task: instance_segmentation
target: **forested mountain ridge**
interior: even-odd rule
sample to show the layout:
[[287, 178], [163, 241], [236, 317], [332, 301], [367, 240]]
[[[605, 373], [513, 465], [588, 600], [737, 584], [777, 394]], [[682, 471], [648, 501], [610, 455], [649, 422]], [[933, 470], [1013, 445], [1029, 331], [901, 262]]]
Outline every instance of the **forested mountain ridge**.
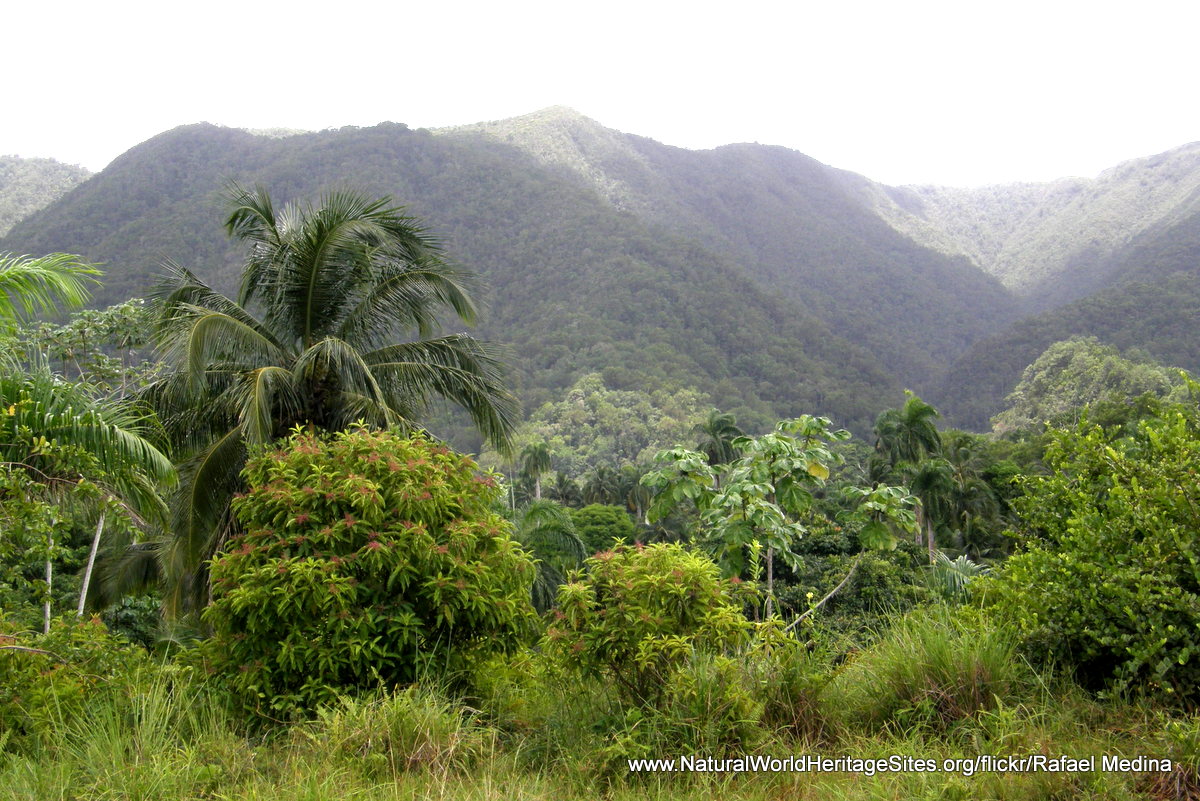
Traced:
[[437, 136], [396, 124], [269, 139], [208, 125], [187, 126], [162, 134], [128, 152], [62, 202], [18, 226], [0, 247], [32, 252], [66, 250], [106, 264], [106, 282], [95, 302], [108, 304], [150, 290], [162, 258], [171, 258], [228, 291], [233, 290], [240, 257], [222, 234], [221, 187], [230, 179], [267, 186], [277, 201], [312, 198], [322, 190], [343, 185], [392, 196], [441, 236], [454, 258], [481, 274], [491, 290], [481, 334], [509, 344], [527, 408], [542, 404], [586, 372], [600, 371], [612, 387], [699, 386], [721, 405], [760, 423], [805, 411], [821, 411], [862, 429], [901, 385], [868, 349], [837, 336], [816, 317], [753, 284], [727, 256], [615, 208], [591, 189], [503, 143], [479, 137]]
[[967, 255], [975, 264], [996, 277], [1036, 310], [1054, 308], [1133, 277], [1120, 267], [1128, 262], [1127, 249], [1143, 236], [1165, 229], [1200, 212], [1200, 143], [1193, 143], [1153, 156], [1127, 161], [1092, 178], [1066, 178], [1043, 184], [1019, 184], [960, 189], [937, 187], [905, 187], [875, 194], [876, 208], [899, 230], [945, 251]]
[[270, 136], [204, 124], [181, 127], [139, 145], [49, 207], [20, 222], [0, 243], [0, 252], [74, 252], [104, 264], [107, 274], [97, 305], [147, 293], [165, 257], [187, 266], [225, 291], [233, 291], [241, 257], [221, 233], [222, 187], [228, 180], [263, 184], [277, 200], [312, 199], [322, 190], [350, 186], [396, 198], [444, 238], [452, 256], [481, 274], [491, 291], [480, 334], [509, 343], [527, 409], [546, 402], [584, 373], [600, 372], [612, 388], [698, 387], [753, 425], [802, 411], [824, 413], [861, 431], [905, 386], [921, 392], [956, 424], [985, 427], [1026, 366], [1052, 342], [1086, 334], [1122, 348], [1138, 347], [1168, 364], [1200, 369], [1200, 348], [1190, 345], [1200, 301], [1184, 276], [1195, 273], [1200, 251], [1200, 144], [1125, 163], [1093, 179], [979, 188], [888, 187], [781, 147], [742, 144], [692, 152], [605, 127], [569, 109], [553, 108], [509, 120], [428, 131], [397, 124]]
[[92, 173], [81, 167], [64, 164], [52, 159], [0, 156], [0, 237], [8, 232], [16, 222], [45, 207], [87, 179]]
[[513, 145], [542, 161], [571, 171], [616, 207], [727, 255], [764, 289], [793, 301], [822, 319], [834, 332], [867, 346], [909, 384], [922, 388], [970, 343], [1015, 319], [1016, 303], [1002, 286], [960, 255], [951, 256], [913, 241], [880, 218], [862, 196], [863, 177], [827, 166], [798, 152], [781, 147], [743, 144], [696, 152], [667, 146], [646, 138], [611, 130], [569, 109], [553, 108], [518, 118], [446, 130], [445, 135], [482, 134]]

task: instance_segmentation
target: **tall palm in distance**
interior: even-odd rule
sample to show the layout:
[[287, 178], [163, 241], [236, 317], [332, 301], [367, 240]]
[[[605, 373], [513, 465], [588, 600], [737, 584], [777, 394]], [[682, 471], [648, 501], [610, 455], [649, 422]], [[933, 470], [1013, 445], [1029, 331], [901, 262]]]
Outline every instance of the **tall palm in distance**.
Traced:
[[938, 459], [936, 464], [921, 465], [924, 461], [941, 454], [941, 437], [934, 421], [940, 416], [936, 409], [910, 391], [906, 391], [907, 398], [903, 408], [886, 410], [877, 417], [874, 429], [876, 437], [874, 462], [871, 466], [872, 476], [884, 479], [897, 476], [905, 476], [920, 501], [917, 510], [916, 544], [920, 546], [924, 534], [931, 562], [934, 560], [935, 540], [933, 517], [937, 511], [929, 507], [940, 502], [941, 490], [946, 484], [942, 460]]
[[439, 243], [389, 199], [371, 199], [349, 191], [328, 192], [317, 206], [287, 206], [277, 211], [265, 189], [246, 190], [235, 185], [228, 192], [231, 210], [224, 227], [248, 249], [237, 301], [221, 295], [187, 270], [173, 265], [156, 296], [161, 308], [155, 340], [171, 372], [147, 391], [186, 459], [181, 469], [182, 487], [174, 505], [173, 533], [158, 555], [172, 590], [167, 606], [175, 612], [202, 604], [208, 590], [204, 565], [233, 529], [229, 501], [238, 487], [248, 447], [273, 441], [297, 425], [333, 431], [363, 420], [369, 426], [415, 428], [432, 400], [445, 399], [462, 407], [489, 441], [506, 451], [519, 407], [505, 386], [505, 370], [493, 347], [464, 333], [437, 336], [441, 317], [449, 312], [468, 325], [476, 319], [471, 276], [448, 263]]
[[522, 473], [534, 480], [534, 500], [542, 501], [542, 493], [541, 476], [549, 471], [552, 465], [552, 454], [547, 443], [541, 442], [528, 445], [521, 453], [522, 465]]
[[726, 464], [734, 460], [738, 454], [732, 443], [738, 437], [745, 435], [737, 424], [735, 415], [715, 409], [710, 410], [704, 421], [693, 426], [693, 433], [699, 437], [697, 450], [705, 455], [710, 465]]

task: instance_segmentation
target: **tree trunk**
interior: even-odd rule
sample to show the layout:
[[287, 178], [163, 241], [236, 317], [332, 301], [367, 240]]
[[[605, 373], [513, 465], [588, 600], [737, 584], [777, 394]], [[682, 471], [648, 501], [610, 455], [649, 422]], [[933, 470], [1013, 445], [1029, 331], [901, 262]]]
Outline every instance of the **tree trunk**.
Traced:
[[45, 571], [46, 595], [43, 606], [43, 634], [49, 634], [50, 630], [51, 613], [52, 567], [52, 563], [50, 554], [53, 548], [53, 527], [47, 535], [47, 553], [45, 563]]
[[88, 560], [82, 582], [76, 617], [82, 617], [84, 611], [86, 598], [103, 529], [105, 521], [105, 512], [101, 511], [91, 547]]
[[540, 501], [542, 497], [541, 493], [541, 489], [540, 474], [535, 475], [535, 500]]
[[936, 548], [934, 531], [931, 522], [927, 520], [926, 522], [927, 528], [927, 545], [930, 564], [935, 564], [935, 554]]
[[765, 619], [769, 620], [772, 616], [773, 612], [773, 560], [774, 548], [768, 547], [766, 556], [767, 568], [767, 595], [765, 609]]

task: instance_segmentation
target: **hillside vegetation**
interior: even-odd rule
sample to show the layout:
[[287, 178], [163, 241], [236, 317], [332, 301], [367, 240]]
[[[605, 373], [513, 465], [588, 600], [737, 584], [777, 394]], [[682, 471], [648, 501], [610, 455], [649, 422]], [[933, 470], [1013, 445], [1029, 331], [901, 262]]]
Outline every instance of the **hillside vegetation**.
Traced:
[[14, 156], [0, 156], [0, 237], [8, 232], [15, 223], [48, 205], [88, 178], [91, 173], [82, 167], [63, 164], [52, 159], [22, 158]]
[[1197, 369], [1200, 359], [1188, 333], [1200, 321], [1189, 279], [1200, 260], [1200, 144], [1124, 163], [1096, 177], [983, 188], [887, 187], [784, 148], [744, 144], [693, 152], [606, 128], [569, 109], [558, 107], [507, 120], [427, 132], [395, 124], [278, 136], [203, 125], [180, 127], [137, 146], [55, 204], [25, 219], [0, 241], [0, 251], [77, 253], [107, 265], [106, 281], [94, 300], [97, 307], [147, 293], [166, 259], [175, 260], [228, 293], [235, 285], [237, 258], [219, 228], [219, 193], [225, 182], [261, 183], [282, 201], [349, 184], [393, 197], [442, 233], [453, 258], [480, 274], [490, 294], [479, 334], [508, 344], [527, 412], [555, 399], [581, 376], [598, 371], [613, 389], [697, 388], [754, 428], [802, 410], [824, 412], [863, 433], [879, 403], [908, 387], [932, 399], [955, 424], [985, 429], [1024, 369], [1053, 341], [1090, 335], [1121, 349], [1140, 348], [1164, 363]]

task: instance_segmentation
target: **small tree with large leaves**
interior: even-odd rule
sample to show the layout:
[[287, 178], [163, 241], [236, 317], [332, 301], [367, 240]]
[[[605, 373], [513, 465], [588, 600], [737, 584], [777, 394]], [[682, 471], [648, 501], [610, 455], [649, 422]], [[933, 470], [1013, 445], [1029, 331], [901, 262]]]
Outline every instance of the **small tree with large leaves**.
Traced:
[[[728, 573], [740, 575], [761, 558], [766, 580], [765, 616], [773, 612], [774, 562], [777, 556], [796, 569], [800, 559], [793, 546], [808, 531], [808, 518], [817, 513], [814, 493], [825, 485], [836, 459], [830, 444], [850, 438], [849, 432], [832, 429], [828, 418], [807, 416], [780, 422], [774, 432], [755, 438], [741, 436], [731, 442], [738, 455], [720, 474], [700, 452], [679, 448], [660, 453], [656, 459], [665, 467], [647, 474], [642, 481], [656, 493], [650, 509], [650, 519], [659, 519], [689, 501], [699, 510], [701, 530]], [[895, 548], [892, 528], [911, 530], [915, 524], [912, 497], [900, 487], [882, 486], [871, 489], [849, 487], [842, 490], [855, 503], [851, 511], [843, 515], [843, 522], [854, 527], [864, 548]]]

